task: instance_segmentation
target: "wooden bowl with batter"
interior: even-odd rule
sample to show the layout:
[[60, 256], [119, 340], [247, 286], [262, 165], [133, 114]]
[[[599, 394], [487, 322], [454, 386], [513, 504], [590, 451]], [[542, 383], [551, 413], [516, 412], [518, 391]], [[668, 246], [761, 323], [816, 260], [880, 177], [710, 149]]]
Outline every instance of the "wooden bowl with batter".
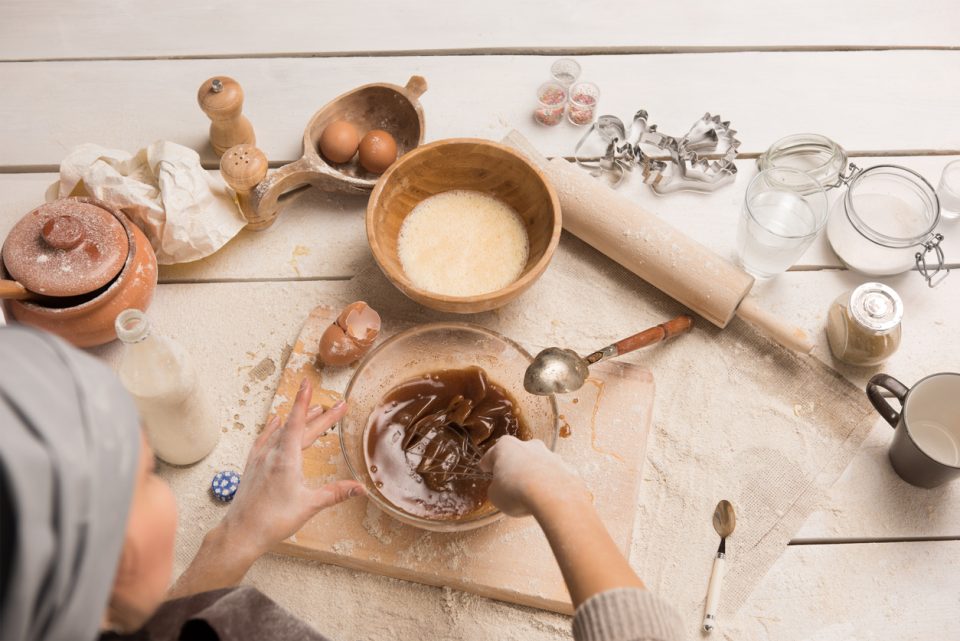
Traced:
[[[373, 189], [366, 213], [366, 231], [374, 258], [388, 279], [412, 300], [436, 310], [464, 314], [482, 312], [501, 307], [528, 289], [544, 272], [558, 244], [561, 231], [561, 212], [557, 195], [540, 170], [516, 151], [494, 142], [478, 139], [446, 139], [422, 146], [404, 155], [389, 168]], [[404, 219], [420, 202], [431, 196], [453, 190], [471, 190], [495, 196], [514, 209], [523, 221], [529, 242], [529, 258], [519, 277], [506, 287], [480, 295], [454, 296], [439, 294], [415, 286], [404, 272], [398, 253], [398, 240]]]

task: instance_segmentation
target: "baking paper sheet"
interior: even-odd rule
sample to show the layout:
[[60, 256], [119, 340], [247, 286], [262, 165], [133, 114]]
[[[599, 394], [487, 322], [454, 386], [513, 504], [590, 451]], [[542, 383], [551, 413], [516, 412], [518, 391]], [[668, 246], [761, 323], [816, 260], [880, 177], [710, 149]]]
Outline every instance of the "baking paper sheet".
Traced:
[[146, 235], [154, 248], [159, 264], [173, 264], [199, 260], [219, 250], [245, 226], [246, 222], [241, 214], [231, 191], [219, 177], [214, 177], [201, 166], [198, 154], [194, 150], [172, 142], [159, 140], [131, 155], [126, 151], [106, 148], [90, 143], [76, 147], [61, 161], [59, 182], [53, 185], [47, 194], [47, 201], [70, 196], [90, 195], [118, 206]]

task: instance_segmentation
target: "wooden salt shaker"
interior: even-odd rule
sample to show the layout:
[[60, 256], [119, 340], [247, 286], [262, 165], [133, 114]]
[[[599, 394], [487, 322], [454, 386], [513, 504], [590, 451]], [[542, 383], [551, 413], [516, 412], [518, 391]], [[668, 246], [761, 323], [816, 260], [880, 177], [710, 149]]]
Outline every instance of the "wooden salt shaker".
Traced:
[[201, 86], [198, 92], [198, 104], [211, 121], [209, 136], [212, 147], [218, 156], [222, 156], [224, 152], [236, 145], [257, 143], [251, 122], [242, 113], [244, 93], [239, 83], [230, 77], [219, 76], [207, 79]]
[[236, 193], [238, 203], [245, 218], [249, 221], [247, 227], [251, 229], [262, 229], [272, 224], [272, 218], [264, 223], [260, 222], [255, 208], [251, 205], [250, 198], [251, 191], [265, 178], [268, 170], [268, 162], [264, 153], [252, 144], [241, 144], [230, 148], [221, 158], [220, 169], [222, 178]]

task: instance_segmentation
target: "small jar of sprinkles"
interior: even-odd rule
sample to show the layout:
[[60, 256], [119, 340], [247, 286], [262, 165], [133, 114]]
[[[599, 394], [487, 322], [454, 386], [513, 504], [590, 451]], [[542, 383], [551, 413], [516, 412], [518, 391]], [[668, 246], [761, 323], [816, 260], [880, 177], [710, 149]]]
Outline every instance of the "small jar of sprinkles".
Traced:
[[534, 119], [539, 123], [546, 126], [554, 126], [560, 123], [563, 117], [567, 96], [567, 90], [558, 82], [548, 82], [541, 85], [537, 91], [538, 104], [534, 112]]
[[898, 349], [901, 339], [901, 324], [903, 313], [903, 303], [897, 292], [883, 283], [867, 282], [850, 291], [844, 293], [835, 300], [828, 313], [827, 326], [827, 338], [832, 353], [840, 361], [857, 366], [869, 366], [881, 364]]
[[590, 125], [594, 120], [595, 116], [595, 111], [600, 95], [599, 88], [595, 84], [588, 82], [580, 82], [573, 85], [570, 90], [569, 100], [568, 120], [576, 126]]
[[555, 61], [551, 67], [551, 75], [553, 80], [565, 87], [569, 87], [579, 78], [581, 69], [580, 65], [574, 60], [569, 58], [562, 58]]

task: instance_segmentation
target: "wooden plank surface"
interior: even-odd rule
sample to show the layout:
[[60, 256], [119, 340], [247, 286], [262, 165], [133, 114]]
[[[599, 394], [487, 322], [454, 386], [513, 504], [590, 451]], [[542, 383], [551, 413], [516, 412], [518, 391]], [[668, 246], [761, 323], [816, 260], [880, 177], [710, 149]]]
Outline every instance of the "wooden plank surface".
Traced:
[[461, 51], [575, 49], [644, 51], [760, 47], [789, 48], [871, 46], [956, 46], [956, 3], [940, 0], [911, 5], [891, 0], [810, 1], [798, 4], [771, 3], [754, 0], [729, 3], [625, 3], [613, 9], [607, 2], [559, 0], [549, 3], [504, 0], [456, 5], [456, 12], [440, 0], [403, 4], [380, 0], [335, 6], [306, 0], [285, 0], [265, 6], [255, 3], [196, 2], [176, 0], [149, 6], [104, 0], [64, 3], [53, 0], [6, 0], [0, 7], [0, 59], [231, 55], [363, 53], [387, 51]]
[[[757, 154], [776, 138], [803, 130], [827, 134], [870, 162], [894, 155], [935, 182], [946, 159], [930, 153], [960, 153], [960, 129], [952, 126], [960, 106], [958, 37], [959, 5], [949, 0], [907, 5], [890, 0], [788, 5], [750, 2], [618, 6], [614, 15], [601, 3], [490, 3], [456, 8], [431, 0], [413, 6], [382, 2], [331, 6], [304, 0], [284, 0], [269, 7], [176, 0], [149, 8], [105, 0], [71, 4], [51, 0], [8, 0], [0, 5], [0, 61], [187, 56], [206, 59], [0, 63], [0, 239], [15, 220], [38, 203], [53, 175], [49, 173], [73, 144], [90, 141], [131, 150], [163, 137], [200, 149], [209, 168], [217, 164], [206, 144], [207, 122], [195, 104], [196, 86], [211, 74], [233, 74], [247, 89], [246, 109], [272, 162], [297, 158], [300, 138], [309, 115], [335, 94], [367, 81], [403, 82], [413, 72], [427, 75], [427, 140], [464, 135], [496, 139], [516, 126], [548, 155], [569, 155], [582, 131], [573, 127], [539, 128], [529, 119], [530, 97], [560, 51], [600, 54], [704, 50], [947, 47], [953, 51], [883, 51], [579, 56], [585, 76], [601, 86], [600, 112], [626, 116], [643, 106], [664, 132], [681, 133], [707, 109], [735, 122], [747, 154]], [[245, 234], [206, 262], [164, 270], [166, 281], [251, 281], [162, 285], [151, 314], [159, 330], [180, 340], [198, 359], [200, 374], [218, 409], [224, 438], [212, 457], [189, 469], [163, 469], [191, 520], [180, 524], [176, 565], [182, 569], [222, 511], [211, 507], [204, 487], [216, 468], [240, 465], [262, 419], [286, 351], [307, 311], [320, 302], [342, 305], [348, 278], [371, 266], [362, 228], [363, 200], [311, 194], [284, 214], [279, 225], [265, 234]], [[886, 543], [795, 545], [787, 549], [736, 619], [721, 626], [719, 638], [833, 641], [837, 639], [946, 639], [955, 637], [959, 540]], [[502, 638], [505, 628], [524, 640], [568, 637], [570, 621], [558, 616], [334, 567], [273, 557], [253, 567], [249, 580], [334, 638], [419, 638], [428, 620], [434, 637]], [[960, 483], [935, 490], [915, 489], [896, 478], [885, 457], [891, 430], [881, 422], [794, 542], [960, 538]], [[882, 369], [840, 368], [857, 386], [881, 369], [910, 383], [930, 371], [960, 370], [955, 344], [960, 324], [960, 280], [953, 274], [939, 289], [927, 290], [914, 273], [887, 279], [907, 301], [903, 347]], [[765, 306], [815, 333], [818, 357], [830, 359], [821, 328], [829, 301], [864, 278], [841, 269], [822, 241], [801, 259], [798, 269], [759, 287]], [[753, 162], [744, 158], [737, 184], [712, 196], [680, 195], [659, 199], [637, 187], [633, 196], [721, 253], [732, 253], [736, 216]], [[522, 338], [533, 348], [566, 336], [579, 350], [618, 336], [637, 319], [618, 314], [588, 328], [581, 309], [551, 311]], [[580, 268], [584, 279], [629, 296], [644, 286], [576, 239], [563, 239], [557, 265]], [[959, 232], [946, 227], [948, 260], [957, 263]], [[201, 335], [192, 328], [210, 318], [230, 318]], [[113, 344], [97, 352], [115, 361], [120, 348]], [[513, 55], [453, 56], [454, 52], [493, 52]], [[287, 590], [290, 579], [302, 580], [304, 590]]]
[[960, 608], [960, 588], [957, 579], [960, 568], [960, 541], [929, 541], [904, 543], [874, 543], [820, 546], [792, 546], [760, 584], [734, 621], [719, 623], [716, 636], [727, 641], [875, 641], [924, 641], [957, 639], [956, 614]]
[[[198, 262], [162, 267], [160, 273], [163, 282], [192, 282], [234, 279], [339, 279], [353, 277], [368, 261], [370, 256], [364, 226], [366, 197], [324, 194], [314, 190], [306, 193], [283, 210], [277, 222], [268, 230], [260, 232], [245, 231], [216, 254]], [[732, 261], [736, 255], [736, 231], [746, 186], [757, 171], [755, 160], [745, 159], [737, 162], [739, 174], [735, 183], [712, 194], [682, 193], [659, 197], [635, 178], [619, 187], [619, 191], [684, 231], [694, 239]], [[26, 213], [42, 202], [46, 188], [58, 179], [55, 173], [21, 174], [0, 174], [0, 239]], [[884, 163], [901, 164], [917, 171], [933, 184], [937, 183], [942, 167], [959, 156], [917, 156], [913, 157], [858, 157], [855, 162], [864, 167]], [[843, 266], [829, 246], [824, 233], [795, 265], [793, 270], [838, 269]], [[960, 266], [960, 222], [943, 222], [941, 229], [945, 236], [943, 246], [948, 264]], [[841, 191], [830, 191], [831, 202], [841, 197]]]
[[[518, 128], [546, 155], [570, 155], [584, 130], [565, 122], [555, 128], [538, 126], [531, 117], [535, 90], [548, 76], [554, 56], [440, 56], [428, 57], [185, 60], [30, 63], [0, 63], [0, 81], [5, 97], [0, 103], [0, 167], [57, 167], [66, 150], [85, 141], [132, 151], [158, 139], [168, 139], [201, 150], [210, 168], [218, 164], [207, 142], [209, 122], [196, 104], [196, 89], [211, 75], [224, 74], [237, 78], [246, 91], [244, 110], [254, 126], [259, 144], [271, 161], [284, 162], [300, 157], [303, 130], [312, 114], [332, 98], [362, 83], [386, 81], [403, 84], [412, 73], [425, 76], [430, 86], [421, 99], [426, 113], [426, 140], [463, 136], [499, 139], [511, 128]], [[615, 114], [628, 121], [639, 107], [645, 108], [662, 132], [680, 136], [707, 111], [733, 121], [745, 153], [758, 153], [783, 136], [807, 130], [832, 137], [850, 151], [960, 150], [960, 127], [949, 126], [960, 111], [960, 83], [948, 82], [960, 67], [960, 51], [870, 51], [864, 52], [759, 53], [593, 56], [580, 58], [584, 78], [597, 82], [601, 92], [599, 112]]]

